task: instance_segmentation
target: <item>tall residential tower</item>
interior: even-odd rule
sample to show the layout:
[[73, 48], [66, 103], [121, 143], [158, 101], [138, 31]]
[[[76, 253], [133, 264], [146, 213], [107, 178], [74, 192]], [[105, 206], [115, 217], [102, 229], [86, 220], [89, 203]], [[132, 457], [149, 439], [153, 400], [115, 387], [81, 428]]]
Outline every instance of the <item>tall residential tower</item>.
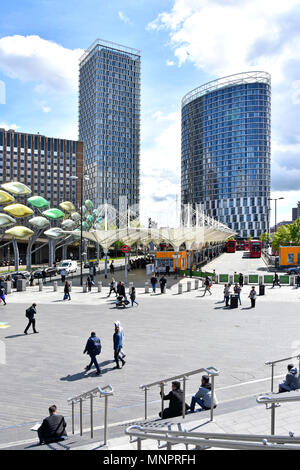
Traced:
[[182, 135], [181, 192], [182, 204], [201, 204], [205, 213], [228, 225], [242, 237], [257, 237], [269, 228], [270, 166], [271, 104], [271, 76], [265, 72], [246, 72], [215, 80], [191, 91], [182, 99]]
[[89, 178], [85, 188], [85, 196], [93, 201], [96, 207], [102, 204], [107, 203], [119, 210], [120, 200], [127, 198], [128, 205], [136, 207], [138, 213], [139, 199], [140, 143], [140, 78], [141, 56], [140, 51], [102, 40], [96, 40], [84, 54], [80, 60], [79, 107], [79, 135], [85, 146], [85, 171]]

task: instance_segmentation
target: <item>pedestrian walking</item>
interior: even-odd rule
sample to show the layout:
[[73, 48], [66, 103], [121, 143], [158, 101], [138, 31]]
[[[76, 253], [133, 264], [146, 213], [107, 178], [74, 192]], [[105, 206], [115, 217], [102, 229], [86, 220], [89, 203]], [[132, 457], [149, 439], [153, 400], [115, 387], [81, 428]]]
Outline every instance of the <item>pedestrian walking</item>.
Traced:
[[156, 293], [156, 287], [158, 280], [156, 276], [154, 276], [156, 275], [152, 276], [150, 281], [152, 286], [153, 293]]
[[300, 286], [300, 276], [299, 273], [296, 279], [296, 288], [299, 288]]
[[101, 341], [99, 337], [97, 337], [95, 332], [91, 332], [91, 336], [90, 337], [87, 341], [83, 354], [87, 353], [90, 357], [90, 362], [88, 366], [86, 366], [85, 371], [89, 371], [94, 363], [96, 370], [96, 375], [100, 375], [101, 373], [97, 360], [96, 356], [101, 354]]
[[238, 299], [241, 306], [241, 297], [240, 299], [241, 288], [236, 282], [234, 288], [234, 292], [238, 297]]
[[122, 326], [121, 325], [120, 321], [115, 321], [114, 324], [115, 328], [119, 328], [119, 330], [122, 336], [122, 348], [119, 354], [119, 357], [122, 359], [124, 359], [126, 356], [123, 349], [124, 345], [124, 330]]
[[241, 288], [243, 287], [244, 277], [242, 273], [240, 273], [239, 276], [239, 284]]
[[68, 281], [65, 281], [64, 292], [64, 296], [63, 300], [71, 300], [70, 293], [70, 285]]
[[251, 302], [251, 308], [255, 308], [256, 296], [257, 296], [256, 291], [254, 286], [253, 286], [248, 297], [250, 298]]
[[64, 283], [65, 283], [66, 279], [66, 271], [67, 270], [63, 269], [61, 271], [61, 282]]
[[114, 260], [112, 260], [110, 266], [110, 273], [113, 275], [115, 271], [114, 264]]
[[160, 280], [160, 284], [161, 294], [164, 294], [165, 293], [166, 283], [167, 285], [167, 280], [165, 276], [163, 275], [161, 279]]
[[0, 298], [3, 302], [5, 307], [7, 305], [5, 297], [5, 293], [4, 288], [1, 287], [0, 290]]
[[113, 291], [116, 295], [117, 297], [117, 284], [114, 278], [113, 277], [110, 283], [110, 289], [109, 293], [107, 297], [111, 297], [110, 296]]
[[281, 287], [279, 280], [279, 278], [277, 273], [275, 270], [273, 284], [272, 288], [274, 288], [275, 284], [276, 285], [280, 287]]
[[212, 295], [210, 288], [211, 290], [212, 282], [211, 280], [207, 275], [204, 282], [205, 288], [203, 295], [204, 296], [205, 296], [207, 291]]
[[225, 283], [224, 290], [224, 296], [225, 306], [227, 307], [229, 306], [230, 290], [230, 285], [226, 284]]
[[170, 267], [168, 264], [166, 267], [166, 275], [169, 276], [170, 274]]
[[123, 336], [121, 331], [120, 330], [120, 326], [115, 325], [115, 331], [113, 336], [113, 340], [114, 358], [116, 365], [113, 369], [121, 369], [120, 365], [119, 364], [119, 360], [121, 360], [123, 368], [125, 364], [126, 363], [120, 354], [123, 346]]
[[134, 302], [138, 307], [139, 303], [136, 300], [136, 292], [135, 287], [132, 287], [131, 290], [130, 296], [132, 307], [133, 307]]
[[32, 325], [33, 331], [34, 333], [38, 333], [40, 332], [36, 331], [35, 324], [36, 326], [36, 321], [34, 317], [35, 316], [37, 312], [36, 310], [37, 304], [33, 302], [32, 306], [27, 309], [26, 310], [25, 316], [28, 318], [28, 324], [24, 331], [25, 336], [26, 335], [28, 334], [27, 332], [31, 325]]

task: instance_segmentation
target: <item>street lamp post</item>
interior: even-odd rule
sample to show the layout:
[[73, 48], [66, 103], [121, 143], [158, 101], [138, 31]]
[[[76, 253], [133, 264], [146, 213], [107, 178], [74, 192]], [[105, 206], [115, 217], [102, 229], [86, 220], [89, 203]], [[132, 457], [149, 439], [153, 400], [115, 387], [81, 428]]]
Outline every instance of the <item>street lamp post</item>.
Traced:
[[84, 181], [88, 181], [90, 176], [84, 175], [82, 177], [74, 176], [70, 176], [70, 179], [76, 180], [80, 180], [81, 184], [81, 208], [80, 213], [81, 213], [80, 240], [80, 284], [82, 287], [83, 283], [83, 268], [82, 264], [83, 248], [83, 206], [84, 186]]
[[274, 200], [275, 202], [275, 234], [277, 230], [277, 200], [283, 200], [284, 198], [285, 197], [282, 197], [278, 198], [269, 198], [270, 201]]

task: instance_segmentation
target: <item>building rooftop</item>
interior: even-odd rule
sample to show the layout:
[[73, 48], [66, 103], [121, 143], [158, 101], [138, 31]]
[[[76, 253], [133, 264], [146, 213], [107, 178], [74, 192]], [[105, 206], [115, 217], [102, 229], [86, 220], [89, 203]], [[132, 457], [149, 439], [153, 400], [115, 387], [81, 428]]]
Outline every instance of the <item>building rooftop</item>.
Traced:
[[244, 72], [227, 76], [222, 78], [211, 81], [192, 90], [185, 95], [182, 100], [182, 107], [183, 107], [190, 102], [208, 93], [210, 93], [216, 90], [234, 85], [238, 85], [258, 82], [265, 83], [270, 85], [271, 81], [271, 76], [269, 73], [261, 71], [252, 71], [250, 72]]
[[117, 43], [110, 42], [102, 39], [96, 39], [80, 58], [79, 61], [80, 61], [80, 65], [84, 65], [83, 64], [90, 53], [98, 46], [102, 46], [105, 48], [113, 49], [117, 52], [121, 52], [137, 56], [141, 56], [141, 50], [134, 49], [126, 46], [121, 45]]

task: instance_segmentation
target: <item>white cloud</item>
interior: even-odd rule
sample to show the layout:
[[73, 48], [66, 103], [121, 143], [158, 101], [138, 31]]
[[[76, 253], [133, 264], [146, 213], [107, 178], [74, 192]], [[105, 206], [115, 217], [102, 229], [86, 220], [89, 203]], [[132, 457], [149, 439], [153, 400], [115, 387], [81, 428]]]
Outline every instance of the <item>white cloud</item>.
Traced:
[[36, 82], [37, 86], [36, 91], [45, 92], [45, 91], [58, 92], [73, 92], [77, 90], [78, 86], [78, 61], [80, 56], [84, 51], [79, 49], [71, 50], [51, 41], [43, 39], [35, 35], [27, 36], [16, 35], [0, 38], [0, 68], [5, 74], [11, 78], [20, 80], [24, 82]]
[[15, 131], [19, 129], [20, 127], [15, 124], [8, 124], [4, 122], [0, 122], [0, 127], [1, 129], [10, 130], [10, 129], [15, 130]]
[[[272, 74], [272, 189], [290, 200], [288, 192], [295, 194], [295, 190], [300, 190], [300, 165], [299, 161], [300, 131], [299, 125], [300, 85], [299, 75], [300, 63], [300, 0], [288, 0], [284, 2], [280, 0], [226, 0], [174, 0], [173, 7], [168, 11], [160, 13], [156, 19], [148, 25], [148, 30], [159, 32], [163, 29], [169, 31], [169, 41], [167, 45], [173, 50], [178, 66], [182, 66], [187, 62], [193, 63], [195, 67], [213, 78], [250, 70], [263, 70]], [[194, 82], [190, 87], [187, 81], [187, 92], [194, 86]], [[295, 200], [300, 199], [299, 193]]]
[[119, 17], [121, 21], [122, 21], [127, 24], [131, 24], [131, 22], [129, 18], [130, 17], [128, 17], [121, 11], [119, 11], [118, 14]]
[[175, 64], [175, 62], [171, 60], [167, 60], [166, 63], [167, 66], [174, 66]]

